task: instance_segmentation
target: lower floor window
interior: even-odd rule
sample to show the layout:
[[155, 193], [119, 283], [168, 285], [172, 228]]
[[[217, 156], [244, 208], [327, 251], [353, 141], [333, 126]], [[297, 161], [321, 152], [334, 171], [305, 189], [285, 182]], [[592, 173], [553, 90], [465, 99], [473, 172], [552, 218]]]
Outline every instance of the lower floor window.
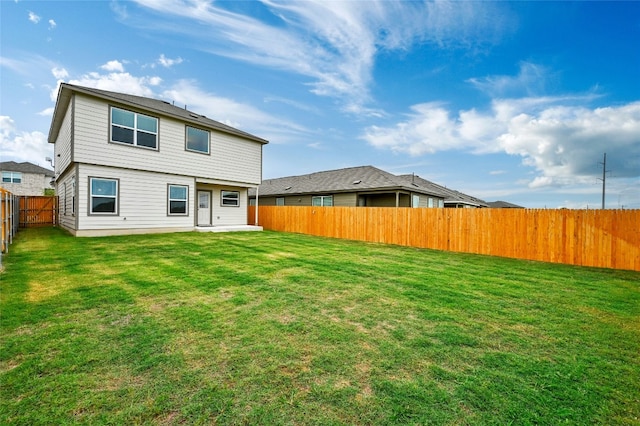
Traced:
[[238, 191], [221, 191], [221, 205], [224, 206], [239, 206], [240, 204], [240, 195]]
[[169, 215], [187, 215], [188, 193], [188, 186], [180, 185], [168, 185], [168, 197]]
[[327, 196], [313, 196], [312, 199], [312, 206], [333, 206], [333, 198], [332, 194]]
[[118, 202], [118, 179], [92, 178], [90, 180], [90, 214], [117, 214]]

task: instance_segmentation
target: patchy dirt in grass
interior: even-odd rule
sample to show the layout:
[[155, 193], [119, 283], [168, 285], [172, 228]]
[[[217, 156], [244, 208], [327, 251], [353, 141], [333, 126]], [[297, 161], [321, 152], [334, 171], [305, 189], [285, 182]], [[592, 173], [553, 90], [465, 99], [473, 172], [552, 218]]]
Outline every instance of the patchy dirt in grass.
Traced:
[[38, 303], [56, 296], [61, 293], [60, 287], [49, 281], [45, 282], [41, 281], [34, 281], [29, 281], [29, 290], [26, 295], [26, 301], [33, 303]]

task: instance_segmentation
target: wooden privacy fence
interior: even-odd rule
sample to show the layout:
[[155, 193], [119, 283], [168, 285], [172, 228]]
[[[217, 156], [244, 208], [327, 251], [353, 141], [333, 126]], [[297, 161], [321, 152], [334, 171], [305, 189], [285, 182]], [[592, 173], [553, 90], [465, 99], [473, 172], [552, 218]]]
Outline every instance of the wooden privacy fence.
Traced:
[[[300, 233], [321, 236], [384, 243], [426, 248], [568, 264], [640, 271], [640, 210], [607, 210], [463, 209], [392, 208], [360, 207], [317, 207], [259, 206], [258, 211], [258, 224], [269, 230]], [[248, 215], [250, 224], [255, 224], [255, 207], [251, 206]]]
[[20, 227], [29, 227], [52, 226], [56, 225], [57, 221], [58, 203], [58, 197], [54, 196], [20, 196], [19, 199], [20, 223]]
[[[8, 191], [0, 188], [0, 208], [1, 232], [0, 253], [4, 253], [8, 252], [9, 246], [13, 241], [13, 236], [17, 233], [19, 225], [19, 218], [18, 197]], [[0, 269], [1, 267], [1, 256], [0, 254]]]

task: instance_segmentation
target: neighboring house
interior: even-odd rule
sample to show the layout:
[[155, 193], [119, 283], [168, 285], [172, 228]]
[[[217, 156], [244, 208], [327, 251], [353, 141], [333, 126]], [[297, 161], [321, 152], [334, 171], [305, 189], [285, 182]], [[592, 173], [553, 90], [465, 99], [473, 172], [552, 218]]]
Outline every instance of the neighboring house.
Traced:
[[516, 208], [523, 209], [524, 207], [504, 201], [497, 201], [493, 202], [488, 202], [489, 207], [492, 208]]
[[441, 193], [444, 198], [444, 207], [449, 208], [485, 208], [489, 207], [489, 204], [483, 200], [477, 198], [463, 193], [434, 183], [414, 175], [401, 175], [400, 177], [412, 182], [416, 183], [422, 186], [431, 188], [434, 191]]
[[0, 162], [0, 170], [2, 178], [0, 183], [0, 187], [7, 190], [16, 195], [25, 196], [41, 196], [45, 195], [45, 189], [53, 190], [52, 181], [54, 177], [54, 172], [50, 170], [28, 162], [15, 163], [14, 161]]
[[[444, 196], [429, 185], [425, 185], [418, 181], [414, 182], [371, 166], [354, 167], [314, 173], [303, 175], [264, 180], [257, 191], [259, 205], [309, 206], [356, 206], [379, 207], [444, 207]], [[249, 194], [252, 204], [255, 204], [256, 191], [252, 189]]]
[[159, 232], [171, 232], [230, 227], [247, 228], [248, 189], [257, 187], [262, 180], [262, 150], [265, 140], [164, 101], [62, 83], [60, 87], [48, 139], [55, 147], [55, 181], [59, 202], [59, 224], [74, 235], [85, 236]]

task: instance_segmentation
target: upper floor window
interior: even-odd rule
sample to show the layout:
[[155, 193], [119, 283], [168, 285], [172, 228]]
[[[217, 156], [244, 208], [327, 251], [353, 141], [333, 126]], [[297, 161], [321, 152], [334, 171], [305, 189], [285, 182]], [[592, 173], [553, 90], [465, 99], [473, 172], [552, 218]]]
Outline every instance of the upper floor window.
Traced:
[[221, 191], [221, 205], [224, 206], [239, 206], [240, 204], [240, 195], [238, 191]]
[[158, 149], [158, 120], [157, 118], [118, 108], [112, 106], [111, 111], [111, 141], [126, 144], [154, 149]]
[[209, 132], [205, 130], [200, 129], [188, 126], [186, 126], [186, 150], [209, 154], [209, 148], [210, 144], [209, 139]]
[[313, 196], [312, 199], [312, 206], [333, 206], [333, 198], [332, 194], [327, 196]]
[[91, 177], [90, 180], [90, 214], [118, 214], [118, 180], [116, 179], [97, 178]]
[[20, 172], [4, 172], [3, 170], [2, 175], [2, 182], [5, 183], [22, 183], [22, 173]]

